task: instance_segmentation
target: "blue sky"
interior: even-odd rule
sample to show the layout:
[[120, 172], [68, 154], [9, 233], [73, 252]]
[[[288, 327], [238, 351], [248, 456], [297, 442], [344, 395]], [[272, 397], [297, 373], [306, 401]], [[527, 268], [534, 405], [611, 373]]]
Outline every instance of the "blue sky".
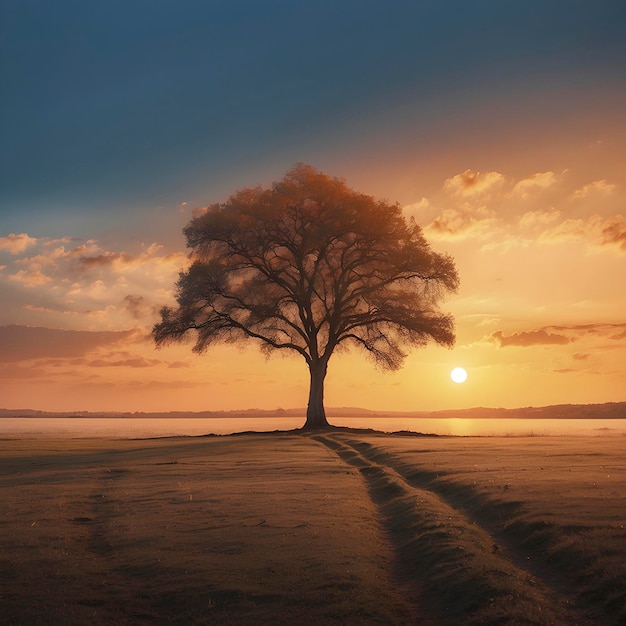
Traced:
[[1, 207], [8, 229], [20, 229], [34, 215], [46, 229], [64, 229], [70, 222], [85, 228], [124, 218], [130, 209], [137, 211], [190, 198], [207, 203], [237, 187], [275, 177], [299, 159], [341, 170], [344, 162], [358, 163], [364, 150], [379, 150], [383, 161], [409, 131], [425, 153], [453, 141], [470, 144], [484, 115], [492, 119], [495, 132], [504, 131], [511, 119], [523, 114], [537, 123], [546, 116], [569, 118], [571, 102], [561, 96], [593, 100], [593, 93], [623, 79], [626, 66], [626, 8], [621, 1], [460, 2], [274, 1], [108, 0], [104, 2], [3, 1], [2, 9], [2, 149]]
[[[435, 249], [455, 257], [462, 287], [443, 307], [455, 316], [458, 340], [452, 352], [432, 346], [411, 354], [398, 374], [380, 375], [358, 355], [339, 355], [328, 373], [327, 404], [405, 410], [624, 400], [626, 345], [624, 322], [626, 266], [626, 4], [623, 0], [432, 1], [310, 0], [1, 0], [0, 11], [0, 394], [7, 406], [67, 410], [195, 410], [304, 405], [307, 374], [289, 360], [264, 361], [255, 349], [218, 348], [209, 358], [192, 356], [187, 345], [156, 352], [148, 336], [162, 305], [172, 303], [176, 278], [187, 262], [183, 229], [197, 208], [222, 200], [239, 188], [271, 183], [299, 160], [346, 180], [353, 189], [396, 202], [421, 225]], [[450, 387], [449, 371], [460, 364], [468, 369], [468, 383]]]

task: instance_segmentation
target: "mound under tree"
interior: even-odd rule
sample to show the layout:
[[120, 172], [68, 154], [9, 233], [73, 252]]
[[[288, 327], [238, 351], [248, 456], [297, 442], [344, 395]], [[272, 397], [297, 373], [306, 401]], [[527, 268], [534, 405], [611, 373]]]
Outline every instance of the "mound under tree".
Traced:
[[196, 333], [194, 351], [201, 353], [217, 342], [239, 342], [249, 339], [256, 340], [265, 351], [290, 350], [304, 357], [310, 374], [310, 388], [305, 429], [328, 427], [324, 405], [324, 383], [330, 358], [335, 351], [352, 346], [359, 348], [381, 368], [394, 371], [401, 366], [408, 348], [422, 346], [431, 341], [450, 347], [454, 342], [453, 318], [437, 308], [442, 297], [458, 288], [458, 276], [452, 258], [432, 251], [415, 221], [405, 219], [399, 206], [353, 191], [343, 180], [327, 176], [307, 164], [297, 164], [269, 189], [258, 187], [239, 190], [225, 202], [209, 206], [203, 214], [191, 220], [184, 230], [191, 253], [191, 264], [177, 282], [177, 308], [164, 307], [152, 332], [157, 346], [181, 340], [189, 332]]

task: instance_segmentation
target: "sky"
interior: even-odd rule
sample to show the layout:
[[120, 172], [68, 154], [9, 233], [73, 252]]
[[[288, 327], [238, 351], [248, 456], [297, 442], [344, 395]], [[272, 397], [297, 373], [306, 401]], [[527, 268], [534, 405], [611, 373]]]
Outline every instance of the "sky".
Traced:
[[[358, 352], [332, 356], [326, 386], [326, 406], [402, 411], [626, 401], [626, 4], [621, 0], [529, 0], [525, 2], [434, 0], [340, 0], [110, 0], [106, 2], [2, 0], [0, 14], [0, 407], [65, 411], [189, 411], [304, 407], [308, 392], [308, 374], [303, 359], [279, 354], [266, 359], [255, 344], [214, 348], [203, 356], [191, 353], [191, 343], [156, 350], [149, 334], [162, 305], [172, 305], [177, 277], [188, 261], [182, 229], [198, 208], [227, 199], [236, 189], [275, 182], [296, 162], [308, 163], [359, 191], [397, 203], [421, 225], [434, 250], [454, 256], [461, 281], [460, 290], [441, 305], [455, 317], [457, 341], [453, 349], [431, 346], [410, 352], [401, 371], [380, 373]], [[448, 373], [458, 365], [468, 370], [466, 383], [452, 383]]]

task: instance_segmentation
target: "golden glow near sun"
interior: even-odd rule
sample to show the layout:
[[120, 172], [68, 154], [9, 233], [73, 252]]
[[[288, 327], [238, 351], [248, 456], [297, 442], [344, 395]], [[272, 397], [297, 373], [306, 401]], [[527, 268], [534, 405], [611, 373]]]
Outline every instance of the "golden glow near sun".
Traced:
[[464, 383], [467, 378], [467, 373], [465, 369], [461, 367], [456, 367], [451, 371], [450, 376], [453, 382], [458, 383]]

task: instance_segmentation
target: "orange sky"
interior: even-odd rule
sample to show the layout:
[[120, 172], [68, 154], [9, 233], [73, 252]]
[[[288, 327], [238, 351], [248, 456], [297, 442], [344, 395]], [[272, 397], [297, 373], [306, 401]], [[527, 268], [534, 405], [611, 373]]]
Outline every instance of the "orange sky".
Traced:
[[[503, 407], [626, 400], [626, 55], [623, 1], [560, 3], [399, 3], [398, 7], [368, 0], [358, 3], [237, 3], [162, 3], [149, 15], [130, 4], [121, 16], [117, 4], [58, 2], [10, 6], [10, 31], [2, 33], [0, 75], [11, 96], [3, 101], [3, 139], [0, 155], [0, 408], [139, 411], [304, 407], [308, 391], [308, 371], [300, 357], [277, 355], [266, 361], [253, 343], [238, 348], [220, 347], [203, 356], [192, 355], [190, 344], [155, 350], [149, 334], [161, 306], [172, 303], [174, 284], [187, 259], [182, 229], [197, 208], [223, 200], [239, 188], [276, 181], [298, 160], [345, 180], [353, 189], [399, 203], [422, 227], [434, 249], [454, 256], [462, 283], [459, 292], [441, 305], [456, 318], [457, 342], [452, 350], [432, 346], [410, 353], [401, 371], [380, 373], [357, 352], [332, 357], [326, 387], [326, 406], [356, 406], [385, 410], [430, 410], [478, 406]], [[467, 383], [455, 385], [448, 376], [455, 365], [468, 369]]]
[[[626, 219], [618, 212], [624, 206], [626, 179], [615, 174], [599, 177], [599, 161], [611, 162], [615, 155], [599, 140], [586, 146], [595, 175], [586, 175], [586, 168], [530, 169], [517, 177], [496, 169], [452, 171], [426, 196], [416, 194], [403, 210], [420, 223], [434, 248], [454, 256], [461, 276], [461, 290], [443, 305], [457, 318], [457, 344], [452, 350], [432, 346], [411, 353], [401, 372], [380, 373], [358, 353], [335, 356], [331, 360], [326, 392], [327, 406], [356, 406], [392, 410], [424, 410], [478, 406], [514, 406], [615, 401], [624, 401], [626, 349]], [[2, 256], [0, 278], [5, 296], [0, 340], [3, 345], [0, 388], [3, 406], [61, 410], [187, 410], [294, 407], [305, 406], [308, 380], [305, 364], [299, 357], [278, 355], [266, 360], [254, 345], [216, 348], [202, 357], [191, 353], [189, 344], [154, 350], [148, 333], [158, 317], [158, 307], [171, 302], [178, 271], [187, 263], [181, 235], [174, 245], [128, 239], [119, 245], [94, 239], [33, 237], [25, 233], [0, 237]], [[178, 229], [191, 217], [193, 207], [182, 203], [170, 209], [170, 223]], [[462, 386], [451, 382], [448, 373], [457, 364], [466, 368], [470, 376]]]

